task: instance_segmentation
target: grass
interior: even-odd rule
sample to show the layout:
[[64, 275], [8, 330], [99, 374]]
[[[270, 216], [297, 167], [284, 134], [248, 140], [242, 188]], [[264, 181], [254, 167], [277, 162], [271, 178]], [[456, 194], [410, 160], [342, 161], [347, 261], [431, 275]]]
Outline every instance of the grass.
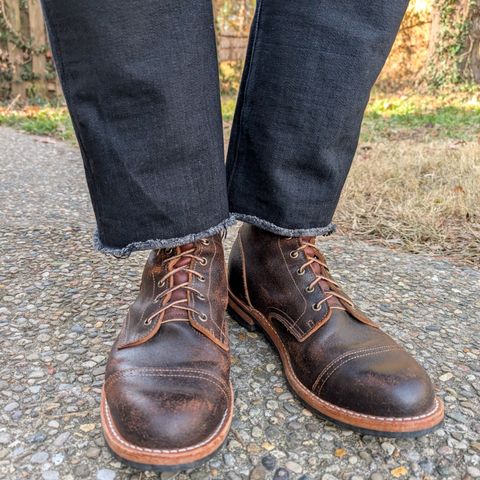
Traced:
[[31, 134], [40, 135], [46, 135], [75, 143], [75, 136], [69, 114], [65, 107], [35, 106], [29, 106], [16, 110], [10, 109], [8, 107], [0, 107], [0, 125], [9, 126], [19, 129]]
[[430, 138], [467, 140], [478, 140], [480, 129], [480, 93], [466, 93], [457, 92], [453, 94], [449, 93], [433, 95], [421, 95], [413, 93], [397, 96], [376, 94], [371, 99], [367, 108], [362, 130], [362, 139], [366, 141], [378, 140], [379, 137], [388, 139], [409, 138], [416, 137], [420, 139], [426, 135]]
[[393, 142], [388, 140], [361, 144], [344, 189], [335, 218], [341, 233], [364, 240], [411, 252], [449, 258], [457, 263], [480, 266], [480, 148], [478, 142], [455, 141], [442, 139], [436, 139], [420, 142], [416, 139], [404, 139]]
[[[466, 140], [467, 141], [478, 139], [480, 131], [480, 92], [476, 93], [467, 92], [441, 93], [434, 95], [422, 95], [410, 92], [403, 95], [388, 95], [374, 92], [366, 110], [361, 135], [361, 141], [377, 141], [381, 139], [396, 139], [417, 137], [421, 139], [426, 136], [430, 138]], [[222, 102], [223, 117], [225, 122], [232, 122], [235, 108], [235, 97], [223, 97]]]
[[[478, 139], [480, 126], [480, 93], [465, 93], [457, 92], [453, 94], [423, 95], [416, 94], [390, 95], [374, 94], [367, 108], [362, 129], [361, 141], [376, 141], [380, 139], [396, 139], [417, 137], [421, 139], [425, 136], [432, 138], [445, 138], [470, 141]], [[65, 107], [37, 106], [29, 106], [19, 109], [13, 109], [0, 105], [0, 125], [12, 126], [33, 134], [50, 136], [74, 142], [75, 138], [68, 111]], [[233, 119], [236, 101], [234, 97], [227, 96], [222, 98], [222, 110], [224, 122], [228, 125]]]
[[419, 95], [415, 93], [399, 96], [374, 95], [368, 105], [362, 129], [360, 144], [336, 214], [336, 220], [342, 232], [369, 241], [412, 252], [447, 257], [459, 263], [480, 266], [480, 93], [458, 92], [434, 95]]
[[[368, 106], [363, 124], [359, 148], [342, 196], [335, 218], [341, 233], [406, 251], [445, 257], [462, 264], [480, 265], [480, 93], [471, 92], [422, 95], [410, 92], [404, 95], [383, 95], [375, 92]], [[0, 125], [6, 125], [39, 135], [47, 135], [74, 143], [75, 139], [69, 115], [65, 107], [27, 107], [15, 110], [6, 106], [0, 107]], [[235, 98], [223, 97], [222, 107], [226, 136], [228, 136], [235, 109]]]
[[229, 123], [233, 121], [236, 103], [236, 98], [232, 96], [223, 96], [222, 99], [222, 113], [224, 122]]

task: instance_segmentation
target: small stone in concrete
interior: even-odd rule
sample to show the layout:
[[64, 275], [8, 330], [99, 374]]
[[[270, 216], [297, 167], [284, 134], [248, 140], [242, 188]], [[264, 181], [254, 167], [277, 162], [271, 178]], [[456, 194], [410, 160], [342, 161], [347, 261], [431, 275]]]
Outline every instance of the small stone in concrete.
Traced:
[[59, 465], [63, 462], [64, 458], [64, 457], [63, 453], [58, 452], [60, 453], [55, 453], [52, 457], [52, 463], [55, 465]]
[[49, 456], [47, 452], [43, 451], [39, 451], [39, 452], [34, 453], [30, 459], [31, 463], [37, 464], [41, 464], [45, 463], [48, 459]]
[[98, 457], [99, 456], [101, 452], [99, 448], [95, 447], [91, 447], [87, 449], [85, 453], [86, 457], [89, 458], [93, 459]]
[[107, 469], [102, 469], [98, 471], [97, 472], [96, 476], [97, 480], [114, 480], [116, 476], [116, 474], [113, 470]]
[[265, 468], [261, 465], [256, 465], [251, 471], [249, 475], [249, 480], [265, 480], [267, 472]]
[[327, 473], [325, 474], [320, 478], [323, 480], [339, 480], [334, 475]]
[[389, 455], [391, 455], [393, 454], [395, 450], [395, 446], [388, 442], [383, 442], [381, 445], [382, 449]]
[[70, 437], [70, 433], [68, 432], [62, 432], [53, 442], [55, 446], [60, 447], [65, 444], [65, 443], [68, 439]]
[[234, 456], [230, 453], [226, 453], [223, 455], [223, 459], [226, 466], [231, 467], [235, 464], [235, 460]]
[[19, 406], [18, 402], [10, 402], [4, 407], [4, 411], [6, 412], [10, 412], [14, 410], [19, 407]]
[[29, 443], [40, 443], [44, 442], [47, 437], [45, 433], [41, 432], [38, 432], [36, 433], [28, 439]]
[[47, 470], [47, 471], [42, 472], [42, 479], [45, 480], [59, 480], [60, 476], [58, 471], [51, 470]]
[[77, 465], [74, 469], [74, 473], [75, 477], [82, 478], [86, 478], [90, 476], [90, 470], [88, 466], [88, 465], [82, 463], [82, 464]]
[[297, 463], [293, 461], [287, 461], [285, 465], [286, 468], [292, 472], [298, 474], [302, 473], [303, 470], [301, 466]]
[[71, 327], [71, 331], [77, 333], [83, 333], [84, 331], [84, 329], [82, 325], [76, 324]]
[[473, 478], [480, 478], [480, 469], [477, 468], [473, 466], [468, 466], [467, 469], [467, 473]]
[[432, 474], [434, 470], [434, 465], [430, 460], [426, 459], [419, 462], [419, 466], [428, 474]]
[[276, 465], [276, 458], [272, 455], [267, 455], [262, 458], [262, 463], [265, 468], [270, 471], [273, 471]]
[[277, 469], [274, 475], [273, 480], [288, 480], [290, 476], [288, 470], [287, 470], [284, 468], [280, 468], [278, 469]]

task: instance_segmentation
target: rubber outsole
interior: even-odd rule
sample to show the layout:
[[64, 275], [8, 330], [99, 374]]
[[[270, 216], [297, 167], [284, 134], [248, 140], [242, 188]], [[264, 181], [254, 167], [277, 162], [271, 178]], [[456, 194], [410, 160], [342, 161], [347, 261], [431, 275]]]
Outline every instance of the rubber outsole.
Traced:
[[[227, 439], [225, 439], [218, 449], [206, 457], [202, 459], [193, 462], [176, 465], [151, 465], [128, 460], [122, 457], [111, 448], [107, 440], [106, 443], [107, 447], [113, 457], [120, 461], [122, 464], [140, 471], [149, 471], [158, 473], [169, 472], [180, 472], [185, 471], [199, 467], [206, 463], [218, 453], [224, 446]], [[104, 437], [106, 441], [105, 434]]]

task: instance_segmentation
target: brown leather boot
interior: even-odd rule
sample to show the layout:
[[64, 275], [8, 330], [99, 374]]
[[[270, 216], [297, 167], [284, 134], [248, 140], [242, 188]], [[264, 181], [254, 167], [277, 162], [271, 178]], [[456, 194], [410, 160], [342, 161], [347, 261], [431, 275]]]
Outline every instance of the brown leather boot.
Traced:
[[442, 422], [444, 415], [443, 402], [436, 397], [430, 380], [423, 368], [402, 348], [357, 309], [330, 275], [323, 256], [316, 247], [314, 237], [293, 238], [281, 237], [244, 224], [232, 249], [229, 268], [229, 312], [238, 321], [250, 329], [261, 328], [279, 352], [289, 385], [309, 407], [336, 423], [367, 433], [389, 436], [416, 436], [430, 431]]
[[220, 234], [197, 242], [172, 249], [155, 250], [151, 252], [144, 270], [139, 295], [131, 307], [121, 332], [113, 347], [107, 364], [101, 411], [103, 431], [109, 446], [123, 461], [137, 468], [160, 471], [180, 470], [192, 467], [206, 460], [220, 448], [226, 437], [232, 420], [233, 394], [229, 378], [230, 358], [225, 317], [227, 290], [223, 249]]

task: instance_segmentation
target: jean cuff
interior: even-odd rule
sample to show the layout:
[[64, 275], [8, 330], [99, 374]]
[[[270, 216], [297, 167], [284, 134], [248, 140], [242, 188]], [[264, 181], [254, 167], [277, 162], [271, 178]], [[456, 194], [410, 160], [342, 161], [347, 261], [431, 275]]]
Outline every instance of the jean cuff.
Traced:
[[292, 229], [280, 227], [270, 222], [255, 216], [239, 213], [232, 213], [231, 215], [236, 219], [253, 225], [259, 228], [281, 236], [291, 237], [312, 236], [327, 236], [335, 232], [337, 226], [333, 223], [329, 223], [328, 225], [320, 227]]
[[119, 258], [128, 258], [132, 252], [137, 251], [165, 248], [170, 248], [194, 242], [203, 238], [210, 237], [223, 231], [230, 226], [234, 225], [237, 219], [231, 214], [227, 219], [212, 227], [201, 232], [189, 234], [185, 236], [181, 237], [165, 239], [153, 239], [131, 243], [123, 247], [118, 248], [105, 245], [100, 238], [98, 229], [94, 232], [93, 240], [94, 248], [98, 251]]

